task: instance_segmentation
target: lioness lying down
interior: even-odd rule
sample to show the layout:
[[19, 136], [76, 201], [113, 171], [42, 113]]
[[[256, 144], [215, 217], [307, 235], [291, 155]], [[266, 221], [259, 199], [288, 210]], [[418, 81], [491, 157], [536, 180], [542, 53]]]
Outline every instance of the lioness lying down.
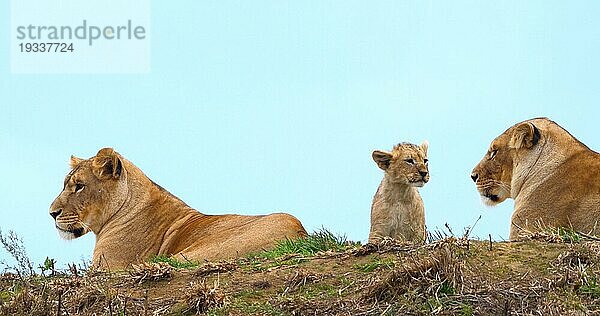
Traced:
[[74, 239], [92, 231], [97, 236], [93, 256], [93, 264], [102, 268], [115, 269], [126, 268], [130, 263], [142, 262], [156, 255], [177, 256], [181, 259], [194, 260], [231, 258], [271, 247], [279, 240], [307, 235], [302, 224], [291, 215], [280, 213], [262, 216], [222, 215], [203, 215], [152, 181], [137, 167], [110, 148], [103, 148], [93, 157], [87, 160], [71, 157], [71, 172], [65, 177], [63, 190], [50, 206], [50, 214], [55, 220], [56, 229], [64, 239]]
[[558, 227], [569, 227], [585, 233], [600, 234], [598, 222], [600, 218], [600, 154], [591, 150], [554, 122], [546, 118], [538, 118], [516, 124], [494, 139], [485, 156], [473, 170], [471, 175], [484, 202], [489, 205], [495, 205], [511, 197], [515, 202], [510, 229], [510, 239], [514, 240], [527, 231], [533, 231], [545, 226]]

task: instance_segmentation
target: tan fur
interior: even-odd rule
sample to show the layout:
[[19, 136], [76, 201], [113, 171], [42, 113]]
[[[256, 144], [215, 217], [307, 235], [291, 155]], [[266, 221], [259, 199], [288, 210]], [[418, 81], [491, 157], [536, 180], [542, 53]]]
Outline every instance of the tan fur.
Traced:
[[372, 156], [377, 165], [385, 172], [384, 177], [374, 197], [371, 212], [371, 226], [369, 238], [369, 243], [377, 243], [384, 237], [390, 237], [396, 239], [417, 242], [424, 242], [426, 237], [424, 205], [416, 187], [422, 187], [429, 179], [427, 156], [428, 143], [424, 142], [421, 146], [405, 143], [399, 144], [393, 148], [392, 152], [380, 151], [374, 151]]
[[182, 201], [147, 178], [141, 170], [110, 148], [103, 148], [95, 156], [87, 160], [71, 157], [72, 170], [66, 177], [63, 190], [51, 205], [50, 212], [56, 219], [56, 228], [65, 239], [76, 238], [90, 231], [95, 233], [96, 241], [93, 257], [93, 264], [102, 268], [121, 269], [133, 263], [145, 261], [156, 255], [177, 256], [183, 260], [214, 260], [234, 257], [272, 247], [276, 241], [307, 235], [299, 220], [290, 215], [281, 213], [261, 216], [223, 215], [204, 215], [191, 208]]
[[519, 123], [511, 127], [493, 141], [487, 153], [478, 165], [473, 169], [472, 176], [485, 203], [491, 205], [498, 204], [510, 197], [515, 200], [510, 230], [510, 239], [515, 240], [526, 231], [534, 231], [544, 226], [561, 227], [568, 227], [587, 233], [600, 234], [600, 226], [597, 222], [600, 218], [600, 155], [587, 147], [554, 122], [546, 118], [538, 118]]

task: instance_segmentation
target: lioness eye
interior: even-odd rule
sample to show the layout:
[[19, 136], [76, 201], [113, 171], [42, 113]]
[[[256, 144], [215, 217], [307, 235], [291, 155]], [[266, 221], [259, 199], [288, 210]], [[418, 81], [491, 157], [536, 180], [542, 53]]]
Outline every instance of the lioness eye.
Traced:
[[497, 153], [497, 150], [492, 150], [489, 155], [489, 158], [492, 159], [494, 158]]
[[81, 183], [76, 183], [75, 186], [75, 193], [77, 193], [81, 191], [85, 188], [85, 185]]
[[416, 162], [412, 159], [405, 159], [405, 163], [406, 162], [410, 164], [414, 164]]

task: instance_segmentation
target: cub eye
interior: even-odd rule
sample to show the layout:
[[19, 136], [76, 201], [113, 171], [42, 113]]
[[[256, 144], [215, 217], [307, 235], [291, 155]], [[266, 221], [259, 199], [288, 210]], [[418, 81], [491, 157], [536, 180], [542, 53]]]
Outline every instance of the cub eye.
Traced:
[[489, 155], [489, 159], [493, 159], [496, 155], [498, 150], [496, 149], [495, 149], [491, 151]]
[[81, 183], [76, 183], [75, 186], [75, 193], [81, 192], [85, 187], [85, 185]]
[[408, 163], [408, 164], [412, 164], [411, 165], [415, 163], [414, 159], [405, 159], [404, 161]]
[[428, 159], [424, 158], [426, 159], [423, 160], [425, 165], [426, 164], [428, 163]]

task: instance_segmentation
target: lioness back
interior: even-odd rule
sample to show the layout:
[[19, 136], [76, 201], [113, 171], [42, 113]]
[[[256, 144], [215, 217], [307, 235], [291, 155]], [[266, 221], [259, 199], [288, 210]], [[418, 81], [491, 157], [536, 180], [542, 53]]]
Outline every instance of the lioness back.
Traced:
[[423, 202], [416, 187], [421, 187], [429, 181], [429, 177], [427, 153], [428, 145], [426, 141], [419, 146], [407, 143], [402, 143], [395, 146], [391, 152], [377, 150], [373, 152], [372, 156], [378, 167], [384, 171], [384, 177], [379, 186], [373, 200], [371, 211], [371, 225], [369, 237], [369, 243], [377, 243], [383, 238], [388, 237], [400, 240], [419, 242], [425, 241], [426, 235], [424, 207]]
[[[181, 237], [173, 248], [173, 254], [188, 258], [217, 259], [229, 257], [222, 255], [228, 253], [240, 256], [248, 253], [271, 249], [275, 245], [273, 241], [279, 241], [287, 238], [291, 239], [306, 236], [306, 232], [299, 220], [289, 214], [281, 213], [275, 213], [268, 215], [257, 216], [227, 215], [206, 215], [191, 222], [189, 226], [183, 229], [180, 233]], [[207, 235], [222, 242], [216, 243], [211, 240], [204, 240], [194, 239], [193, 229], [201, 225]], [[239, 245], [246, 243], [252, 240], [252, 248], [240, 253]]]
[[51, 205], [50, 214], [55, 220], [55, 226], [62, 237], [68, 239], [77, 238], [91, 231], [97, 236], [93, 256], [93, 263], [103, 268], [116, 269], [124, 268], [133, 263], [145, 261], [156, 255], [178, 255], [190, 260], [209, 260], [230, 258], [272, 247], [280, 240], [305, 236], [306, 232], [299, 221], [291, 215], [280, 213], [261, 216], [225, 215], [205, 215], [195, 210], [148, 178], [142, 171], [111, 148], [103, 148], [91, 159], [71, 158], [71, 170], [65, 179], [63, 190]]

